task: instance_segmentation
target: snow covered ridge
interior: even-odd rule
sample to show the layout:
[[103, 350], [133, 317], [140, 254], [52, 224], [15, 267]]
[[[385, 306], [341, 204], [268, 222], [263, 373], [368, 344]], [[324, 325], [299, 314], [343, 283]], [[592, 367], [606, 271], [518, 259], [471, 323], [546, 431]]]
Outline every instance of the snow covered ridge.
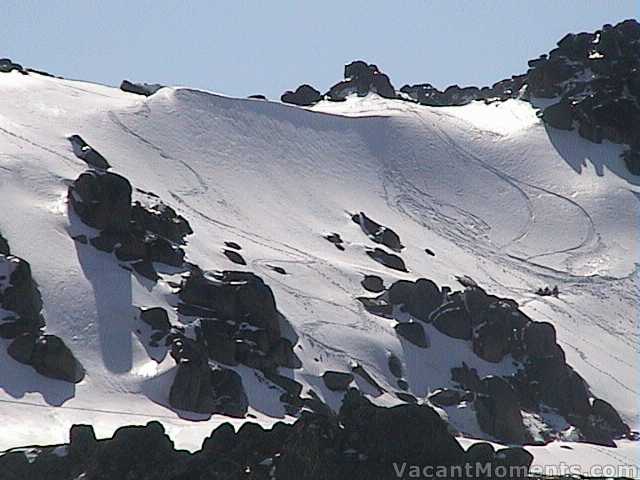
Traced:
[[[446, 420], [458, 461], [480, 453], [491, 459], [495, 449], [514, 442], [533, 454], [533, 467], [564, 462], [583, 466], [637, 464], [638, 413], [638, 184], [619, 157], [622, 147], [605, 140], [599, 145], [569, 131], [544, 128], [531, 103], [517, 99], [437, 108], [375, 95], [350, 95], [342, 102], [320, 101], [309, 109], [249, 99], [233, 99], [191, 89], [166, 87], [148, 95], [14, 70], [0, 74], [0, 198], [0, 229], [15, 258], [27, 259], [42, 302], [35, 308], [47, 334], [62, 339], [85, 373], [76, 384], [44, 376], [10, 356], [7, 348], [24, 335], [15, 309], [3, 307], [0, 339], [0, 448], [66, 443], [73, 424], [91, 424], [98, 438], [109, 438], [122, 426], [160, 421], [177, 448], [197, 451], [221, 422], [244, 428], [242, 439], [281, 420], [326, 433], [338, 464], [390, 457], [365, 441], [393, 433], [397, 409], [423, 421], [403, 447], [411, 464], [409, 452], [422, 452], [422, 434], [437, 417]], [[304, 449], [318, 439], [304, 427], [280, 428], [273, 450], [239, 461], [243, 467], [277, 467], [286, 441], [300, 446], [299, 459], [314, 457]], [[379, 424], [333, 425], [353, 387], [377, 407]], [[22, 465], [32, 457], [22, 451], [0, 460]], [[538, 296], [537, 290], [558, 285], [558, 295]], [[59, 448], [54, 457], [64, 459], [72, 449]], [[144, 436], [162, 432], [154, 422]]]
[[[416, 102], [422, 105], [437, 106], [459, 106], [478, 100], [490, 102], [516, 98], [528, 99], [534, 106], [543, 106], [542, 119], [552, 127], [567, 130], [577, 129], [580, 135], [598, 144], [604, 140], [627, 145], [623, 158], [630, 172], [640, 176], [640, 131], [636, 126], [640, 121], [640, 24], [631, 18], [614, 26], [608, 25], [593, 33], [569, 34], [562, 38], [551, 52], [529, 62], [530, 69], [525, 73], [497, 82], [491, 87], [460, 87], [454, 84], [441, 92], [430, 84], [405, 85], [397, 92], [387, 75], [381, 72], [377, 66], [358, 60], [345, 67], [344, 80], [336, 84], [324, 95], [308, 85], [302, 85], [295, 91], [286, 92], [281, 98], [283, 102], [306, 106], [312, 105], [322, 100], [341, 101], [353, 93], [363, 97], [372, 91], [385, 98]], [[546, 99], [554, 99], [550, 104]]]

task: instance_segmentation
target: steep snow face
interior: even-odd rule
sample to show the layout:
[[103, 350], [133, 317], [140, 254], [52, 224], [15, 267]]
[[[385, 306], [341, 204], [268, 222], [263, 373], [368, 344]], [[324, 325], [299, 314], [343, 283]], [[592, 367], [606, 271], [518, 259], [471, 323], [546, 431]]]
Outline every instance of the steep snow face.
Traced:
[[[530, 104], [515, 100], [487, 105], [476, 102], [463, 107], [431, 108], [371, 96], [338, 103], [321, 103], [309, 110], [268, 102], [227, 98], [198, 90], [165, 88], [148, 98], [93, 84], [13, 73], [0, 75], [0, 228], [15, 254], [29, 260], [43, 296], [47, 330], [64, 338], [88, 372], [85, 381], [75, 386], [44, 378], [8, 357], [4, 340], [0, 353], [0, 449], [26, 444], [63, 442], [72, 423], [94, 423], [98, 435], [107, 436], [120, 425], [161, 419], [179, 447], [196, 449], [216, 424], [230, 420], [219, 415], [196, 423], [168, 407], [167, 395], [176, 367], [171, 359], [145, 345], [143, 324], [136, 318], [136, 307], [170, 306], [176, 303], [166, 279], [153, 286], [120, 267], [114, 257], [73, 241], [70, 237], [91, 231], [67, 213], [66, 188], [87, 166], [74, 155], [68, 136], [78, 134], [105, 157], [116, 172], [128, 178], [135, 188], [153, 192], [188, 219], [194, 231], [186, 246], [187, 259], [207, 269], [240, 269], [221, 253], [225, 240], [240, 243], [248, 270], [255, 271], [273, 288], [278, 306], [299, 337], [295, 348], [304, 368], [288, 373], [336, 409], [342, 394], [327, 390], [320, 377], [327, 369], [347, 371], [357, 361], [390, 393], [399, 389], [386, 361], [391, 352], [401, 359], [410, 393], [424, 399], [434, 389], [451, 385], [450, 368], [465, 361], [477, 367], [480, 375], [511, 373], [514, 367], [508, 359], [496, 365], [477, 359], [467, 342], [447, 337], [427, 324], [431, 347], [423, 350], [398, 339], [391, 321], [368, 314], [354, 298], [366, 293], [359, 284], [365, 274], [381, 275], [387, 285], [398, 279], [432, 278], [437, 284], [455, 286], [454, 275], [469, 275], [490, 293], [516, 299], [531, 318], [554, 323], [569, 363], [587, 380], [594, 395], [610, 401], [633, 427], [638, 428], [638, 203], [640, 191], [636, 180], [625, 176], [618, 145], [595, 145], [572, 133], [545, 129]], [[366, 248], [375, 246], [348, 215], [361, 210], [400, 234], [407, 273], [387, 269], [366, 256]], [[251, 404], [251, 419], [266, 424], [286, 417], [277, 391], [252, 370], [238, 366]], [[637, 447], [627, 444], [616, 453], [602, 447], [580, 445], [574, 455], [587, 467], [594, 450], [599, 461], [636, 463]], [[484, 438], [469, 407], [443, 411], [462, 436]], [[563, 450], [551, 447], [535, 447], [536, 462], [554, 461]], [[536, 296], [536, 288], [559, 285], [560, 298]], [[340, 251], [323, 237], [330, 232], [340, 233], [346, 250]], [[379, 404], [398, 403], [397, 397], [385, 392], [374, 399]], [[272, 270], [273, 265], [286, 269], [286, 276]], [[357, 386], [374, 395], [365, 382]]]

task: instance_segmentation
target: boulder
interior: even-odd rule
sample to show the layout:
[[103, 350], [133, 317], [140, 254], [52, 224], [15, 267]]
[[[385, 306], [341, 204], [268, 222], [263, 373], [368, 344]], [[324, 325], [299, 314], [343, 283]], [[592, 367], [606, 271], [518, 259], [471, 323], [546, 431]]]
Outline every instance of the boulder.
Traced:
[[571, 109], [568, 103], [562, 101], [545, 108], [542, 114], [542, 118], [544, 122], [555, 128], [563, 130], [573, 130], [573, 118]]
[[411, 343], [421, 348], [429, 348], [429, 342], [422, 325], [415, 322], [408, 322], [406, 323], [397, 323], [394, 328], [398, 335], [402, 337]]
[[214, 399], [214, 393], [211, 384], [211, 373], [207, 365], [197, 360], [184, 359], [179, 362], [176, 375], [171, 386], [169, 397], [169, 404], [176, 409], [206, 414], [211, 414], [217, 412], [217, 406]]
[[72, 146], [75, 155], [90, 166], [100, 170], [106, 170], [110, 168], [110, 164], [108, 162], [101, 154], [88, 144], [78, 135], [73, 135], [68, 138]]
[[443, 389], [439, 389], [435, 391], [428, 396], [429, 401], [433, 404], [440, 407], [447, 407], [459, 404], [466, 396], [466, 392], [459, 390], [445, 388]]
[[525, 353], [534, 358], [545, 358], [552, 357], [557, 354], [556, 343], [556, 331], [554, 326], [548, 322], [530, 322], [524, 330], [523, 341], [525, 349]]
[[374, 293], [379, 293], [385, 290], [384, 283], [382, 278], [376, 275], [366, 275], [361, 282], [361, 285], [367, 290]]
[[242, 255], [235, 251], [233, 250], [225, 249], [224, 248], [223, 253], [227, 258], [227, 259], [236, 264], [242, 265], [246, 265], [246, 262], [242, 256]]
[[502, 377], [489, 376], [484, 378], [481, 384], [482, 392], [476, 398], [475, 405], [477, 421], [481, 429], [501, 441], [521, 444], [527, 439], [517, 394], [509, 383]]
[[134, 202], [131, 208], [131, 216], [133, 228], [139, 236], [143, 236], [148, 232], [177, 244], [181, 244], [185, 242], [185, 237], [193, 233], [193, 231], [188, 221], [171, 207], [158, 200], [154, 200], [151, 204], [144, 205], [139, 201]]
[[31, 359], [31, 363], [37, 372], [47, 377], [61, 380], [73, 383], [78, 383], [84, 379], [85, 371], [81, 364], [74, 356], [71, 351], [58, 336], [48, 334], [37, 337]]
[[388, 358], [388, 366], [391, 373], [397, 378], [401, 378], [403, 375], [403, 369], [401, 360], [395, 355], [391, 353]]
[[127, 179], [117, 174], [109, 172], [86, 171], [79, 176], [68, 189], [68, 199], [71, 206], [83, 222], [92, 227], [102, 230], [109, 230], [115, 232], [128, 232], [131, 216], [131, 201], [132, 187]]
[[493, 363], [499, 363], [508, 352], [509, 354], [513, 329], [511, 319], [511, 315], [513, 311], [510, 305], [502, 302], [497, 302], [490, 305], [485, 314], [485, 321], [474, 330], [473, 337], [473, 350], [480, 358]]
[[380, 248], [376, 248], [366, 252], [369, 257], [381, 264], [391, 269], [406, 272], [408, 271], [404, 262], [401, 257], [394, 254], [391, 254]]
[[211, 369], [210, 380], [214, 395], [216, 408], [215, 413], [219, 413], [229, 416], [239, 418], [244, 418], [247, 412], [249, 403], [239, 374], [233, 370], [220, 367]]
[[323, 99], [320, 92], [308, 84], [303, 84], [294, 91], [286, 91], [281, 97], [281, 102], [302, 106], [311, 106]]
[[94, 426], [82, 424], [73, 424], [69, 433], [69, 454], [71, 457], [80, 461], [91, 457], [95, 451], [98, 445], [98, 442], [93, 427]]
[[455, 367], [451, 369], [451, 379], [466, 390], [477, 392], [482, 389], [482, 382], [475, 368], [470, 368], [467, 364], [463, 362], [462, 367]]
[[10, 248], [7, 240], [0, 233], [0, 255], [4, 255], [6, 256], [10, 255]]
[[453, 307], [442, 310], [433, 320], [434, 327], [444, 334], [453, 338], [465, 340], [470, 340], [472, 336], [471, 319], [467, 311], [461, 307]]
[[326, 371], [322, 376], [323, 380], [325, 384], [330, 390], [337, 391], [345, 391], [348, 389], [349, 385], [354, 379], [353, 374], [348, 372]]
[[495, 469], [496, 475], [500, 474], [503, 469], [510, 479], [528, 478], [529, 470], [534, 459], [533, 455], [522, 447], [509, 447], [497, 450], [495, 454]]
[[149, 308], [141, 309], [140, 315], [140, 319], [147, 324], [154, 330], [167, 333], [171, 330], [171, 325], [167, 311], [161, 307]]
[[404, 248], [397, 233], [390, 229], [379, 224], [368, 217], [364, 212], [361, 212], [352, 216], [352, 220], [359, 225], [364, 233], [372, 240], [377, 243], [384, 245], [394, 251], [399, 252]]
[[26, 260], [13, 256], [0, 257], [0, 267], [4, 264], [6, 270], [10, 272], [8, 284], [3, 284], [0, 280], [0, 306], [4, 309], [15, 313], [19, 317], [21, 322], [27, 326], [29, 330], [37, 330], [43, 326], [44, 322], [40, 313], [43, 305], [41, 295], [38, 289], [37, 285], [32, 276], [30, 264]]
[[138, 83], [134, 83], [127, 80], [123, 80], [120, 85], [120, 89], [123, 91], [140, 95], [147, 96], [151, 96], [159, 90], [165, 86], [158, 84]]

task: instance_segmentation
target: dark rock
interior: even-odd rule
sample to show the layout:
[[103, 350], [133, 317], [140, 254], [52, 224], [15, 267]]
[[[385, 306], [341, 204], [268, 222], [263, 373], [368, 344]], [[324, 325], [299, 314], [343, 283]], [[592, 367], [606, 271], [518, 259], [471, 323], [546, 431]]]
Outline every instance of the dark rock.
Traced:
[[281, 338], [272, 344], [268, 353], [269, 358], [271, 358], [275, 364], [281, 367], [294, 369], [301, 368], [302, 364], [299, 358], [295, 355], [292, 342], [285, 338]]
[[75, 241], [81, 244], [85, 244], [85, 246], [88, 242], [87, 236], [83, 234], [79, 235], [73, 236], [71, 238]]
[[464, 308], [456, 307], [452, 307], [442, 311], [433, 319], [433, 325], [442, 333], [453, 338], [465, 340], [470, 340], [472, 336], [471, 320], [469, 314]]
[[144, 237], [146, 231], [175, 243], [180, 244], [184, 243], [185, 237], [193, 233], [191, 226], [185, 218], [177, 213], [173, 208], [159, 201], [146, 206], [137, 200], [131, 207], [131, 217], [134, 228], [138, 235]]
[[508, 382], [500, 377], [490, 376], [482, 379], [482, 394], [477, 396], [475, 403], [476, 415], [480, 428], [487, 433], [502, 441], [521, 444], [527, 439], [517, 394]]
[[363, 297], [356, 297], [356, 300], [362, 304], [366, 311], [374, 315], [383, 317], [384, 318], [393, 318], [393, 305], [387, 303], [387, 301], [380, 297], [375, 298]]
[[0, 233], [0, 255], [6, 255], [6, 256], [10, 255], [10, 248], [8, 243], [6, 239]]
[[406, 403], [389, 408], [377, 407], [352, 388], [346, 395], [340, 412], [339, 419], [344, 428], [346, 443], [343, 448], [353, 447], [379, 468], [378, 473], [391, 472], [391, 463], [401, 458], [409, 464], [424, 465], [449, 465], [458, 464], [462, 461], [464, 452], [456, 440], [448, 431], [447, 423], [429, 406]]
[[557, 354], [556, 345], [556, 332], [555, 328], [551, 323], [545, 322], [530, 322], [524, 330], [524, 335], [523, 340], [525, 351], [529, 356], [537, 358], [545, 358], [552, 357]]
[[501, 469], [505, 469], [509, 479], [510, 478], [514, 479], [521, 478], [528, 478], [528, 473], [534, 458], [533, 455], [523, 448], [521, 447], [510, 447], [497, 450], [495, 454], [495, 471], [499, 474]]
[[404, 391], [406, 391], [409, 389], [409, 385], [407, 381], [405, 379], [401, 378], [399, 379], [397, 379], [397, 384], [400, 389]]
[[456, 405], [460, 403], [465, 396], [465, 392], [458, 390], [445, 388], [443, 389], [439, 389], [430, 394], [428, 398], [430, 402], [437, 406], [442, 407], [446, 407]]
[[108, 162], [101, 154], [88, 144], [78, 135], [73, 135], [68, 139], [72, 145], [74, 153], [77, 157], [86, 162], [90, 166], [102, 170], [106, 170], [110, 168], [110, 164]]
[[153, 329], [164, 333], [168, 333], [171, 329], [171, 325], [167, 311], [161, 307], [154, 307], [152, 308], [142, 309], [140, 315], [140, 319], [147, 324]]
[[81, 174], [68, 189], [68, 201], [83, 222], [92, 227], [102, 230], [109, 230], [115, 232], [124, 232], [128, 231], [131, 218], [131, 201], [132, 187], [126, 178], [111, 172], [104, 172], [88, 171]]
[[426, 253], [431, 256], [435, 256], [435, 254], [431, 249], [427, 248], [425, 248], [425, 253]]
[[467, 390], [477, 392], [482, 389], [482, 383], [476, 369], [470, 368], [467, 364], [463, 362], [462, 367], [455, 367], [451, 369], [451, 379]]
[[32, 359], [35, 347], [37, 337], [31, 333], [25, 333], [14, 339], [8, 347], [7, 352], [13, 359], [23, 364], [32, 365]]
[[248, 408], [248, 399], [244, 389], [240, 375], [236, 372], [230, 369], [219, 367], [211, 370], [210, 380], [215, 398], [216, 412], [232, 417], [245, 418]]
[[485, 476], [480, 474], [485, 471], [486, 465], [493, 465], [495, 460], [495, 448], [489, 443], [483, 442], [479, 442], [471, 445], [466, 451], [464, 455], [464, 464], [470, 466], [472, 474], [470, 478], [482, 478]]
[[542, 115], [542, 118], [545, 122], [553, 127], [564, 130], [573, 130], [573, 118], [570, 105], [562, 101], [545, 108]]
[[235, 327], [224, 321], [205, 318], [201, 320], [201, 327], [203, 336], [207, 349], [208, 354], [210, 358], [218, 362], [228, 365], [237, 365], [236, 352], [236, 342], [232, 336], [235, 332]]
[[0, 338], [13, 339], [22, 334], [27, 332], [24, 325], [19, 322], [13, 321], [8, 321], [6, 322], [0, 323]]
[[140, 95], [147, 96], [151, 96], [159, 90], [165, 86], [158, 84], [138, 83], [134, 83], [124, 79], [121, 83], [120, 88], [123, 91]]
[[82, 461], [90, 458], [98, 447], [98, 442], [93, 427], [90, 425], [76, 424], [71, 427], [69, 435], [69, 455], [73, 458], [79, 461]]
[[27, 325], [33, 330], [36, 330], [45, 324], [40, 313], [42, 309], [42, 299], [36, 283], [32, 276], [30, 264], [26, 260], [13, 256], [0, 256], [0, 263], [6, 263], [10, 272], [8, 285], [2, 287], [2, 283], [0, 283], [0, 306], [4, 309], [13, 312]]
[[395, 251], [400, 252], [404, 248], [397, 233], [390, 229], [379, 224], [368, 217], [364, 212], [361, 212], [352, 216], [353, 222], [359, 225], [364, 233], [375, 242], [382, 244]]
[[394, 254], [387, 253], [387, 252], [379, 248], [375, 248], [374, 250], [369, 250], [366, 252], [371, 258], [385, 266], [392, 269], [400, 271], [406, 272], [408, 271], [404, 262], [401, 257]]
[[169, 402], [173, 407], [177, 409], [199, 413], [215, 413], [217, 410], [217, 406], [214, 400], [214, 393], [211, 384], [211, 373], [207, 365], [197, 360], [190, 360], [184, 359], [178, 365], [177, 372], [170, 390]]
[[7, 58], [2, 58], [0, 61], [0, 73], [8, 73], [15, 70], [21, 73], [26, 73], [21, 65], [13, 62]]
[[31, 364], [38, 373], [47, 377], [61, 380], [73, 383], [78, 383], [83, 380], [85, 373], [84, 368], [60, 338], [54, 335], [42, 335], [36, 339], [35, 345], [31, 358]]
[[286, 275], [287, 273], [285, 269], [283, 267], [271, 265], [267, 265], [270, 269], [282, 275]]
[[307, 84], [303, 84], [296, 89], [295, 92], [289, 91], [285, 92], [281, 97], [281, 101], [284, 103], [294, 104], [300, 106], [310, 106], [322, 100], [322, 96], [319, 91]]
[[251, 94], [253, 95], [249, 95], [247, 98], [251, 99], [260, 100], [267, 100], [267, 98], [265, 95], [261, 94]]
[[359, 96], [366, 96], [369, 92], [376, 93], [385, 98], [397, 98], [396, 92], [387, 75], [379, 71], [378, 67], [372, 64], [370, 65], [365, 62], [358, 60], [346, 65], [344, 70], [345, 80], [333, 86], [325, 96], [332, 101], [344, 101], [348, 95], [355, 93]]
[[238, 252], [231, 250], [226, 249], [222, 251], [224, 252], [223, 253], [228, 259], [234, 263], [241, 265], [246, 265], [246, 261], [244, 259]]
[[397, 378], [401, 378], [403, 375], [403, 369], [401, 360], [394, 354], [390, 354], [388, 358], [388, 366], [391, 373]]
[[404, 338], [411, 343], [419, 347], [424, 348], [429, 348], [429, 343], [422, 325], [418, 323], [414, 322], [409, 323], [400, 323], [396, 324], [394, 328], [399, 336]]
[[509, 354], [513, 330], [511, 319], [511, 314], [514, 312], [511, 306], [503, 302], [497, 302], [490, 305], [485, 312], [485, 321], [476, 328], [473, 334], [473, 347], [474, 353], [484, 360], [495, 363], [499, 363], [508, 352]]
[[295, 397], [299, 397], [301, 395], [303, 387], [300, 383], [290, 378], [280, 374], [273, 372], [266, 372], [265, 375], [266, 378], [283, 389], [289, 394]]
[[156, 271], [154, 265], [149, 261], [143, 260], [131, 264], [135, 272], [144, 277], [154, 282], [156, 282], [160, 278]]
[[631, 148], [624, 151], [621, 155], [630, 173], [634, 175], [640, 175], [640, 146], [635, 146]]
[[330, 390], [337, 391], [346, 391], [349, 385], [354, 379], [353, 374], [348, 372], [326, 371], [322, 376], [323, 380], [325, 384]]
[[235, 250], [242, 250], [242, 248], [238, 243], [231, 241], [225, 241], [224, 244], [228, 247]]
[[595, 398], [593, 401], [592, 406], [591, 415], [596, 418], [591, 421], [594, 423], [599, 423], [601, 429], [606, 430], [612, 437], [629, 436], [631, 433], [630, 427], [623, 421], [619, 414], [611, 404], [601, 399]]
[[361, 285], [367, 290], [371, 292], [378, 293], [384, 291], [384, 282], [382, 278], [378, 276], [374, 275], [366, 275], [361, 282]]

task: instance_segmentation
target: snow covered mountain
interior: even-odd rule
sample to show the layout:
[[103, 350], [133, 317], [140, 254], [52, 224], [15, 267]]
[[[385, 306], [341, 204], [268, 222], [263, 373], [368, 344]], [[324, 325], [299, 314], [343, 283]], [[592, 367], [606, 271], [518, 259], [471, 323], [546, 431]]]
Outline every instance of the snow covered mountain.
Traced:
[[[435, 405], [465, 447], [477, 440], [501, 441], [479, 424], [477, 396], [446, 400], [462, 383], [451, 376], [465, 364], [475, 369], [479, 378], [517, 375], [523, 363], [510, 352], [490, 361], [478, 354], [473, 341], [434, 321], [423, 321], [389, 298], [389, 287], [399, 280], [427, 278], [454, 291], [477, 284], [489, 294], [516, 301], [520, 311], [534, 321], [551, 323], [569, 364], [587, 384], [588, 396], [610, 402], [633, 431], [638, 429], [638, 265], [639, 181], [624, 167], [623, 146], [607, 142], [595, 144], [573, 132], [544, 126], [536, 108], [547, 104], [513, 99], [490, 103], [476, 101], [463, 106], [431, 107], [370, 94], [340, 102], [320, 101], [309, 109], [252, 99], [238, 99], [186, 88], [162, 88], [149, 97], [90, 83], [12, 71], [0, 74], [0, 232], [15, 255], [28, 261], [41, 298], [45, 332], [60, 337], [83, 367], [78, 384], [47, 377], [8, 354], [9, 339], [0, 340], [0, 449], [66, 442], [71, 424], [92, 424], [99, 438], [110, 436], [120, 426], [160, 420], [177, 447], [196, 451], [215, 426], [228, 421], [238, 426], [249, 419], [264, 425], [295, 420], [300, 407], [250, 357], [225, 365], [239, 374], [249, 410], [210, 414], [177, 409], [170, 396], [179, 366], [162, 339], [141, 318], [141, 309], [163, 307], [175, 332], [194, 339], [202, 329], [203, 310], [189, 310], [187, 279], [197, 270], [254, 272], [271, 288], [279, 314], [278, 332], [294, 349], [284, 351], [279, 373], [301, 384], [301, 395], [338, 411], [347, 385], [356, 386], [379, 406], [417, 401]], [[92, 228], [68, 199], [81, 190], [77, 178], [90, 167], [98, 179], [106, 174], [97, 161], [104, 160], [133, 187], [133, 198], [150, 211], [160, 201], [185, 219], [193, 232], [184, 231], [168, 255], [178, 261], [133, 266], [133, 258], [95, 248], [102, 227]], [[523, 440], [538, 466], [565, 462], [582, 466], [638, 464], [638, 446], [631, 433], [611, 447], [585, 442], [569, 418], [553, 408], [522, 408]], [[94, 225], [112, 225], [119, 212], [113, 209]], [[546, 286], [559, 288], [556, 296], [535, 293]], [[200, 289], [221, 279], [204, 274]], [[419, 332], [401, 332], [406, 324], [419, 326]], [[406, 268], [389, 268], [399, 256]], [[117, 250], [119, 237], [103, 250]], [[3, 287], [13, 270], [5, 266]], [[251, 346], [262, 340], [247, 333]]]

